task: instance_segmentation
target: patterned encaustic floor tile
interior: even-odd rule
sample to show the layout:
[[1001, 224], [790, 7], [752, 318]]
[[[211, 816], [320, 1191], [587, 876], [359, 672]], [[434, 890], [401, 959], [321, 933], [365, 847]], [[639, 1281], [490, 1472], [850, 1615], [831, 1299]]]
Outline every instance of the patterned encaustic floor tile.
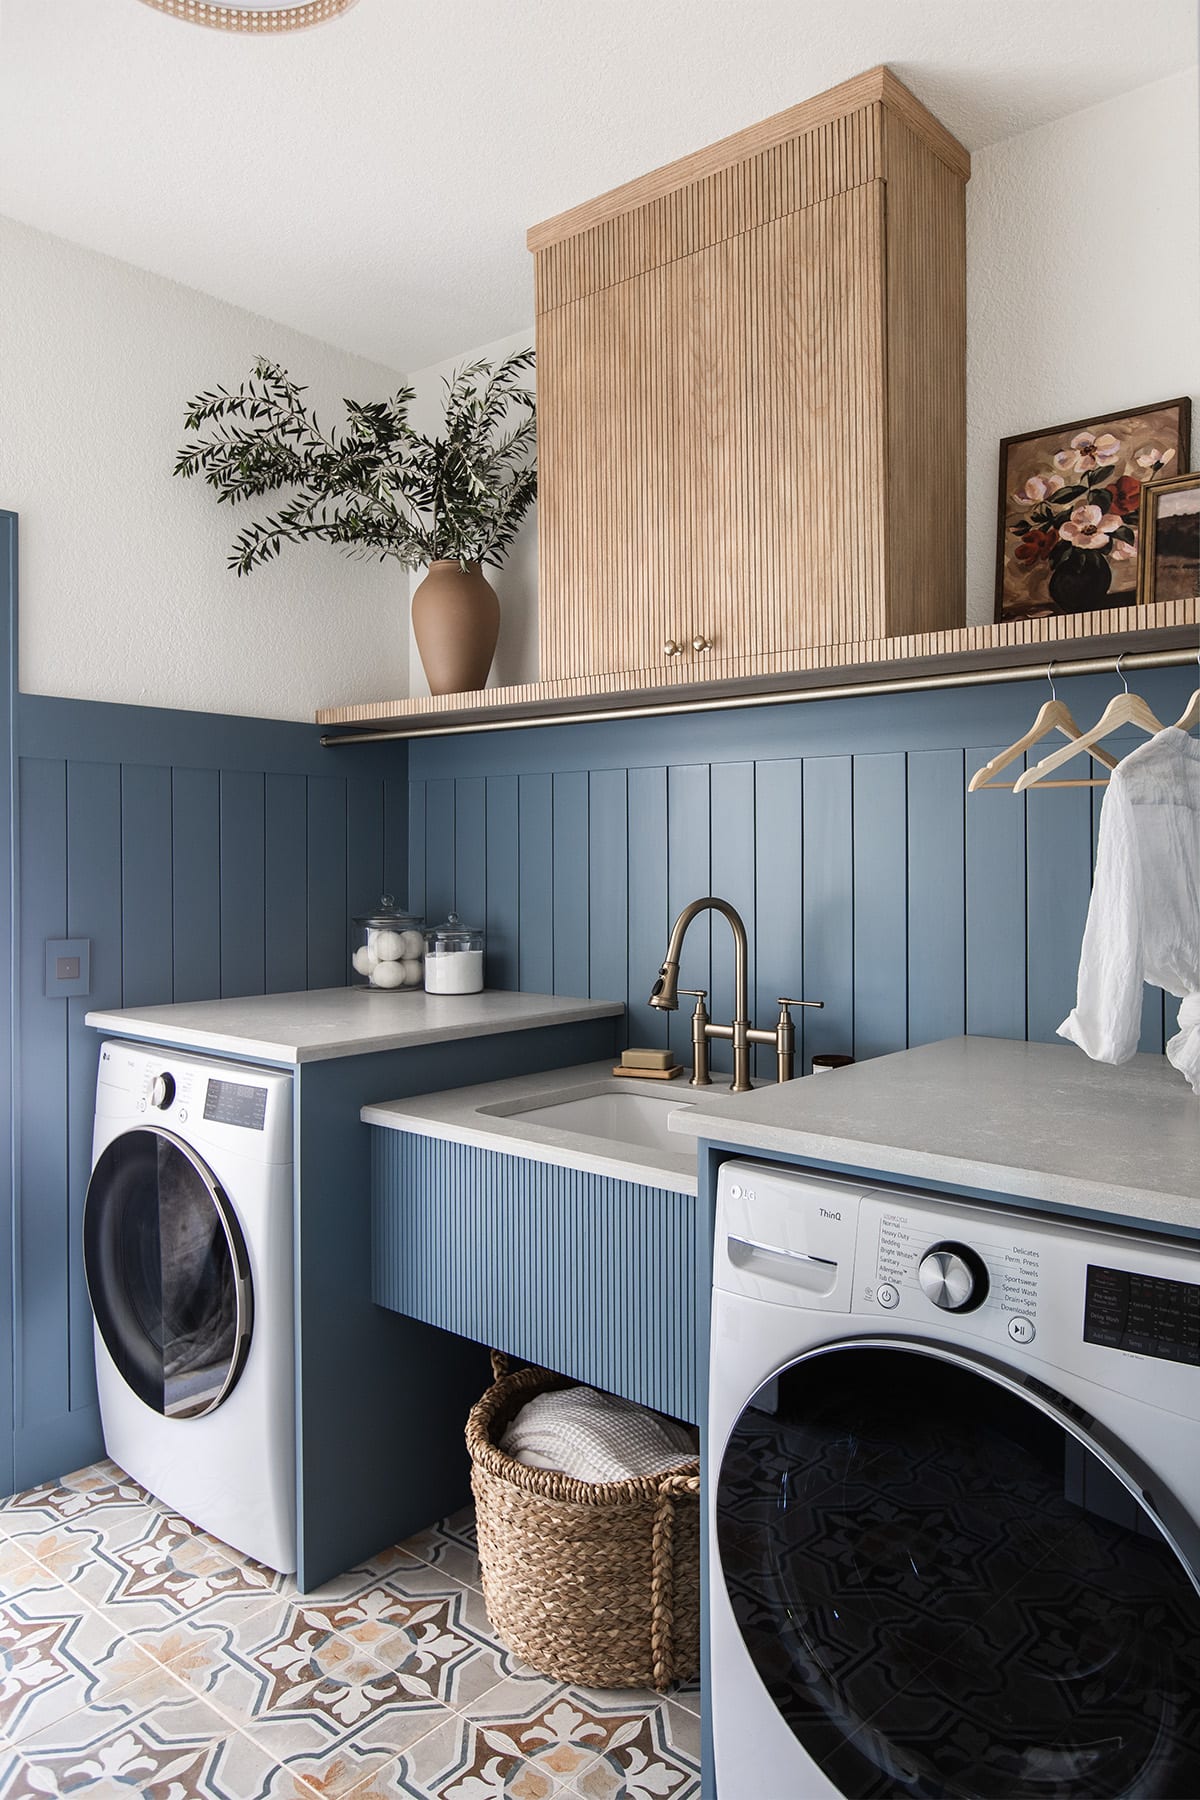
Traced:
[[651, 1693], [574, 1689], [531, 1671], [497, 1642], [483, 1605], [471, 1514], [459, 1514], [309, 1593], [220, 1543], [154, 1499], [107, 1461], [0, 1504], [0, 1800], [79, 1794], [94, 1800], [139, 1794], [145, 1800], [667, 1800], [693, 1800], [698, 1793], [699, 1695], [683, 1687], [668, 1702]]

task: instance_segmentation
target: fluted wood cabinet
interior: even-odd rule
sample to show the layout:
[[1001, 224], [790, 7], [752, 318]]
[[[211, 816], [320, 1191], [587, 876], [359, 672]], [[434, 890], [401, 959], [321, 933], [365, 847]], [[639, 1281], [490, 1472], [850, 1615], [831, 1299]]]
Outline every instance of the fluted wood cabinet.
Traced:
[[882, 68], [530, 231], [536, 269], [539, 412], [539, 606], [542, 681], [625, 672], [649, 685], [686, 662], [698, 679], [762, 658], [778, 669], [793, 651], [949, 627], [963, 622], [965, 395], [964, 150], [889, 72]]

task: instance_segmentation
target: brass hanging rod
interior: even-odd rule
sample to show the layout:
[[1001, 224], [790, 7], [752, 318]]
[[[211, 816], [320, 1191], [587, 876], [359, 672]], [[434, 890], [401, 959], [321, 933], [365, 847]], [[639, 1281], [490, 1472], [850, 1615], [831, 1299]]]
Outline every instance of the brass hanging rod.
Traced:
[[[477, 733], [732, 710], [835, 699], [893, 694], [1024, 681], [1044, 677], [1049, 657], [1017, 666], [932, 673], [919, 676], [677, 700], [665, 699], [612, 708], [591, 708], [526, 716], [427, 724], [415, 721], [410, 725], [322, 734], [320, 742], [325, 747]], [[1122, 657], [1123, 671], [1183, 666], [1197, 662], [1196, 647], [1129, 653]], [[1108, 654], [1072, 660], [1053, 659], [1055, 678], [1103, 672], [1112, 665]]]

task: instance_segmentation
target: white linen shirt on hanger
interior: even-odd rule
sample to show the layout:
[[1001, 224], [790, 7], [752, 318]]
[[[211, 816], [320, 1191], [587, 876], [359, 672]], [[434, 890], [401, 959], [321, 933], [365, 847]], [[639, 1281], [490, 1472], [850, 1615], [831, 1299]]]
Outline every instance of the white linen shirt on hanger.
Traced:
[[1117, 1064], [1135, 1054], [1140, 1033], [1143, 982], [1149, 982], [1180, 998], [1179, 1028], [1166, 1047], [1166, 1055], [1200, 1095], [1200, 742], [1174, 727], [1159, 732], [1124, 758], [1113, 773], [1102, 807], [1096, 867], [1079, 968], [1077, 1003], [1057, 1034], [1076, 1042], [1092, 1059]]

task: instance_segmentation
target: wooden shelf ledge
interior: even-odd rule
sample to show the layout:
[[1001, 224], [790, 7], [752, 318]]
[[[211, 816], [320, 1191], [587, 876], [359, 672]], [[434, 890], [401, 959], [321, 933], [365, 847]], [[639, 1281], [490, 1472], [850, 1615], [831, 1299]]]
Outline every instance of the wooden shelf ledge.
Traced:
[[385, 737], [399, 738], [773, 704], [867, 693], [1021, 679], [1044, 672], [1052, 660], [1064, 673], [1118, 657], [1183, 662], [1196, 655], [1200, 637], [1200, 597], [1138, 609], [1118, 608], [1072, 617], [973, 627], [804, 652], [807, 667], [770, 668], [771, 657], [640, 671], [583, 679], [524, 684], [445, 696], [423, 696], [321, 709], [317, 716], [324, 744], [343, 744]]

